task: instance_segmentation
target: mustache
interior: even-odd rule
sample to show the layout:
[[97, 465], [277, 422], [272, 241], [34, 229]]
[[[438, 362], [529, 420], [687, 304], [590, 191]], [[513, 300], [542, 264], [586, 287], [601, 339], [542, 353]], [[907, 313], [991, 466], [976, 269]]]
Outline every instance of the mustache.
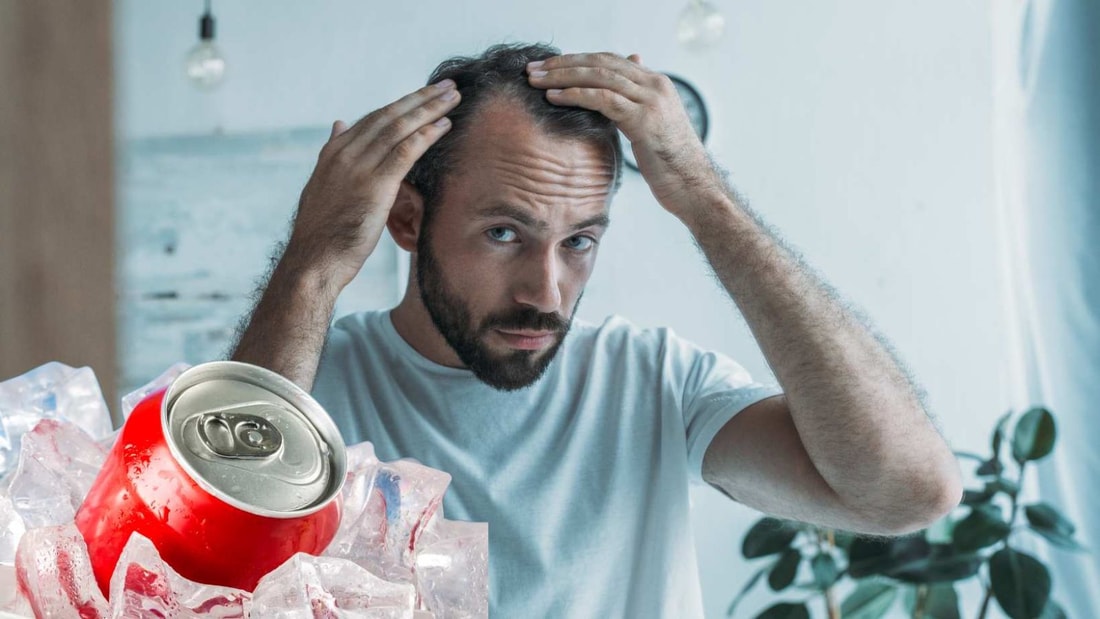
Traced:
[[555, 313], [548, 314], [539, 312], [533, 308], [524, 308], [503, 313], [492, 315], [483, 322], [483, 329], [494, 328], [522, 330], [564, 332], [570, 324], [566, 319]]

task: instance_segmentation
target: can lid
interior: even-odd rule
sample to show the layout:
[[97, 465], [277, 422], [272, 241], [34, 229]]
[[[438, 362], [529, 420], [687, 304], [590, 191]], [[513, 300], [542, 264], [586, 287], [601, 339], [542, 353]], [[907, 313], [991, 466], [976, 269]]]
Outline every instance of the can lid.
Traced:
[[197, 365], [181, 374], [166, 392], [162, 410], [162, 423], [168, 446], [179, 463], [204, 489], [224, 501], [246, 511], [272, 517], [298, 517], [321, 509], [340, 491], [346, 475], [346, 448], [332, 419], [310, 395], [285, 378], [264, 368], [239, 362], [221, 361]]

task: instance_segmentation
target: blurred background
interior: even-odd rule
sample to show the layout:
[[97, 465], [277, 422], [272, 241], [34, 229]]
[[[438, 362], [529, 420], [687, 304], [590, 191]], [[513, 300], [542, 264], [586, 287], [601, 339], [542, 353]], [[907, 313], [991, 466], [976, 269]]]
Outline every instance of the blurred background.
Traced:
[[[701, 97], [709, 122], [706, 144], [756, 210], [890, 340], [924, 389], [938, 424], [954, 449], [986, 454], [992, 429], [1002, 414], [1044, 404], [1058, 418], [1058, 449], [1034, 469], [1022, 496], [1059, 505], [1090, 549], [1100, 540], [1094, 492], [1100, 476], [1094, 403], [1100, 396], [1099, 180], [1100, 8], [1093, 1], [962, 0], [823, 0], [818, 2], [561, 0], [549, 5], [481, 0], [416, 2], [217, 0], [209, 7], [215, 24], [201, 40], [201, 0], [83, 0], [78, 3], [0, 2], [0, 380], [50, 360], [93, 367], [111, 402], [181, 360], [192, 364], [222, 357], [278, 242], [286, 238], [297, 199], [334, 119], [350, 122], [420, 86], [440, 60], [500, 42], [543, 41], [569, 51], [640, 53], [646, 66], [682, 77]], [[641, 176], [628, 170], [579, 316], [594, 322], [613, 312], [644, 326], [667, 326], [701, 345], [728, 353], [762, 381], [773, 378], [742, 318], [713, 278], [686, 230], [653, 200]], [[756, 568], [741, 556], [742, 537], [760, 515], [700, 486], [691, 499], [707, 617], [721, 617]], [[1095, 554], [1073, 553], [1021, 542], [1050, 566], [1056, 598], [1070, 617], [1100, 616], [1100, 564]], [[395, 305], [403, 291], [408, 258], [386, 239], [336, 307], [338, 314]], [[739, 605], [737, 616], [752, 617], [779, 597], [759, 586]], [[977, 579], [959, 587], [963, 616], [976, 616], [984, 591]], [[824, 605], [813, 601], [811, 613], [826, 617]]]

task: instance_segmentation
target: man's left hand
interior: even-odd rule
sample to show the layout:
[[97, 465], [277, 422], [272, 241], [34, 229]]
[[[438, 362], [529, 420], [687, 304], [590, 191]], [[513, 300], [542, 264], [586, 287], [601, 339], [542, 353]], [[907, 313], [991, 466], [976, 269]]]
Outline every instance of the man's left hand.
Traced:
[[585, 53], [556, 56], [527, 65], [529, 83], [534, 87], [547, 89], [547, 100], [557, 105], [575, 106], [597, 111], [613, 121], [629, 140], [641, 173], [658, 201], [665, 209], [682, 218], [686, 211], [696, 205], [700, 192], [718, 191], [722, 185], [710, 164], [707, 154], [689, 119], [674, 85], [666, 75], [644, 68], [637, 53], [626, 58], [610, 53]]

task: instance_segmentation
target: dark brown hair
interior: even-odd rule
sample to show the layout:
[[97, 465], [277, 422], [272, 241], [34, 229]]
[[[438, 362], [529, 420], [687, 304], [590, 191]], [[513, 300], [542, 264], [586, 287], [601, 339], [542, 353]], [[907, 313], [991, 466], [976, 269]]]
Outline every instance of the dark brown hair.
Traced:
[[533, 117], [537, 125], [549, 134], [563, 138], [584, 140], [599, 148], [613, 166], [614, 178], [611, 194], [615, 193], [621, 184], [622, 164], [622, 150], [616, 125], [601, 113], [577, 107], [557, 106], [547, 101], [544, 89], [535, 88], [528, 83], [526, 65], [530, 62], [560, 55], [560, 50], [547, 44], [499, 44], [486, 49], [479, 57], [452, 57], [442, 62], [431, 74], [428, 85], [449, 78], [455, 81], [462, 98], [461, 102], [448, 116], [452, 123], [452, 129], [438, 141], [413, 165], [406, 178], [423, 196], [425, 208], [425, 228], [435, 205], [441, 198], [444, 178], [456, 169], [458, 147], [477, 119], [477, 112], [489, 101], [497, 97], [505, 97], [518, 103]]

